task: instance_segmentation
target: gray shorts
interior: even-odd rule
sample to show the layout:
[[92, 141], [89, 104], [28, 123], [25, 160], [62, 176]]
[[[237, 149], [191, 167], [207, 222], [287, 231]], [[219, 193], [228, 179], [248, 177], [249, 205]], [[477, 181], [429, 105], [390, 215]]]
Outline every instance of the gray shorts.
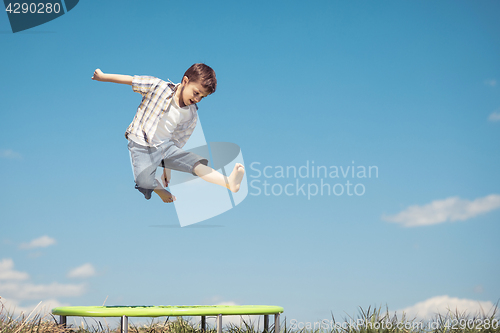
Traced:
[[199, 162], [208, 166], [208, 160], [194, 153], [185, 151], [177, 147], [172, 141], [168, 141], [157, 147], [149, 147], [138, 144], [133, 141], [129, 140], [128, 147], [130, 154], [131, 162], [137, 189], [143, 193], [148, 200], [152, 191], [159, 185], [155, 177], [156, 171], [159, 166], [173, 170], [190, 173], [196, 176], [193, 169]]

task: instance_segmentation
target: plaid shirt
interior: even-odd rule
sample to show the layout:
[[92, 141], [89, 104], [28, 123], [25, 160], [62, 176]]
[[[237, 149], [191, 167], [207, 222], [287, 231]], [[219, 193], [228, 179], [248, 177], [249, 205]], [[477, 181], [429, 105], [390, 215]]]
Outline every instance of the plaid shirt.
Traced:
[[[150, 146], [160, 119], [167, 111], [173, 96], [178, 86], [154, 77], [148, 76], [133, 76], [132, 87], [134, 92], [140, 92], [143, 97], [142, 101], [132, 122], [126, 130], [125, 137], [139, 144], [146, 146]], [[182, 148], [185, 144], [193, 132], [197, 122], [197, 111], [198, 107], [194, 104], [189, 106], [191, 115], [190, 119], [185, 122], [178, 124], [172, 135], [171, 139], [177, 147]]]

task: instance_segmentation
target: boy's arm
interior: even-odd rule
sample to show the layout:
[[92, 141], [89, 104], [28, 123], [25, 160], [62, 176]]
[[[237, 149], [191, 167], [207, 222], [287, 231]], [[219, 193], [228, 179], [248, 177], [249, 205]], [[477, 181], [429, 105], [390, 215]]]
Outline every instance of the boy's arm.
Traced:
[[103, 73], [100, 69], [96, 69], [92, 78], [94, 80], [104, 82], [112, 82], [116, 83], [132, 85], [133, 76], [127, 75], [113, 74], [109, 74]]

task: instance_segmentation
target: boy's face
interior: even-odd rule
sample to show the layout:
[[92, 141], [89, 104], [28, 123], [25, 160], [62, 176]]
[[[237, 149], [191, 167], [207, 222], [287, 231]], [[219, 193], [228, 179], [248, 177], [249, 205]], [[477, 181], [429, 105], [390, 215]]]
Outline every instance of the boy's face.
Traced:
[[203, 98], [209, 95], [208, 90], [202, 86], [199, 82], [191, 81], [185, 76], [184, 76], [178, 91], [180, 93], [178, 99], [179, 97], [179, 107], [183, 107], [200, 102]]

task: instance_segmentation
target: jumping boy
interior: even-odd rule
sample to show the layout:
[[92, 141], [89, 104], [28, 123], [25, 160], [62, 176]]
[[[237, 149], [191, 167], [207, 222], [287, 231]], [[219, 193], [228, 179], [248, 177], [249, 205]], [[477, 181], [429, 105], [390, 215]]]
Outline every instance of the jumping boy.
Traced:
[[136, 114], [124, 135], [128, 140], [128, 147], [130, 154], [136, 188], [149, 200], [153, 191], [165, 202], [171, 202], [177, 199], [155, 179], [156, 170], [161, 165], [164, 169], [162, 177], [163, 186], [168, 187], [171, 175], [170, 170], [174, 170], [191, 173], [211, 183], [225, 187], [234, 192], [238, 192], [244, 173], [244, 165], [237, 163], [228, 178], [208, 166], [208, 160], [193, 153], [181, 150], [193, 132], [197, 122], [197, 103], [207, 96], [215, 92], [217, 83], [215, 73], [211, 67], [201, 63], [191, 65], [184, 75], [180, 84], [175, 84], [150, 76], [134, 76], [103, 73], [100, 69], [96, 69], [92, 78], [93, 80], [131, 85], [134, 92], [140, 93], [143, 97]]

